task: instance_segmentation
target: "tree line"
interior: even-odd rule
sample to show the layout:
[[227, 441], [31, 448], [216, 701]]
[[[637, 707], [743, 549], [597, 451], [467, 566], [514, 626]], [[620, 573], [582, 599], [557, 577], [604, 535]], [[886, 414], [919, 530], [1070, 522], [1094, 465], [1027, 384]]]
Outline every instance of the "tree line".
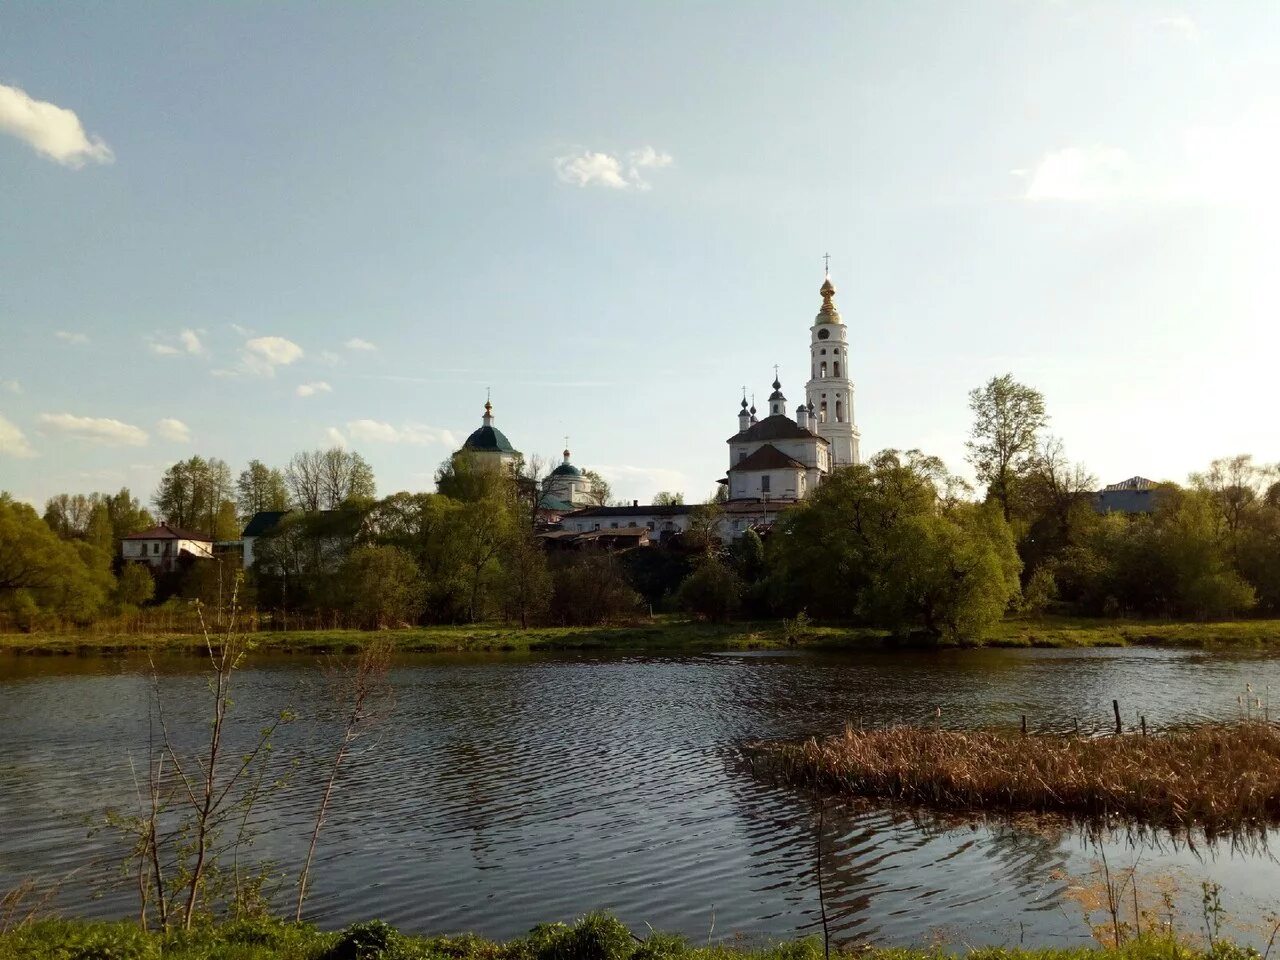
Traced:
[[[691, 529], [664, 546], [622, 551], [549, 551], [538, 532], [541, 462], [519, 463], [510, 473], [483, 469], [463, 453], [447, 459], [436, 473], [436, 491], [377, 497], [373, 471], [359, 454], [338, 448], [298, 453], [281, 469], [253, 460], [236, 476], [223, 460], [193, 456], [166, 469], [147, 511], [129, 492], [50, 497], [43, 516], [7, 498], [0, 500], [0, 607], [22, 624], [53, 618], [82, 623], [164, 597], [209, 597], [226, 571], [209, 563], [195, 565], [178, 579], [156, 584], [143, 571], [118, 564], [120, 538], [151, 525], [155, 516], [219, 540], [235, 540], [246, 519], [260, 511], [291, 511], [256, 545], [249, 597], [262, 610], [333, 614], [346, 623], [368, 627], [503, 620], [524, 625], [593, 623], [630, 618], [651, 610], [681, 611], [708, 619], [806, 617], [937, 637], [977, 637], [1004, 615], [1054, 612], [1094, 616], [1197, 619], [1280, 614], [1280, 472], [1243, 455], [1216, 460], [1182, 484], [1163, 483], [1151, 494], [1153, 509], [1143, 514], [1103, 513], [1096, 508], [1097, 480], [1048, 432], [1049, 416], [1041, 393], [1005, 374], [972, 391], [968, 452], [977, 488], [922, 451], [889, 451], [830, 475], [809, 499], [783, 511], [769, 529], [727, 540], [719, 497], [693, 508]], [[608, 485], [595, 477], [596, 503], [609, 503]], [[684, 503], [681, 493], [663, 492], [662, 503]]]

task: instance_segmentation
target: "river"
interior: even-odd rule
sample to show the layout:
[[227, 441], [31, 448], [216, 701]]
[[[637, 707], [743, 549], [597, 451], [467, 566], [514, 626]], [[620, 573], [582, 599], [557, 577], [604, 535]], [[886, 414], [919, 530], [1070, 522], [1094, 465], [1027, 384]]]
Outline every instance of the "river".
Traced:
[[[320, 843], [308, 915], [327, 928], [378, 915], [406, 930], [514, 936], [541, 922], [608, 908], [633, 927], [682, 931], [696, 940], [812, 934], [820, 930], [815, 806], [810, 798], [752, 777], [738, 750], [746, 740], [834, 733], [850, 723], [937, 722], [953, 726], [1004, 725], [1108, 727], [1114, 697], [1131, 725], [1141, 713], [1153, 727], [1194, 719], [1239, 717], [1248, 690], [1265, 703], [1280, 689], [1280, 658], [1133, 648], [1114, 650], [1017, 650], [877, 652], [847, 656], [764, 654], [657, 656], [557, 654], [405, 657], [392, 670], [395, 707], [356, 747], [341, 780]], [[824, 813], [821, 862], [831, 934], [838, 942], [1069, 945], [1087, 942], [1089, 931], [1073, 892], [1099, 852], [1080, 833], [1061, 827], [941, 819], [900, 811], [832, 805]], [[110, 829], [90, 831], [106, 808], [137, 809], [132, 763], [145, 769], [151, 680], [145, 660], [0, 656], [0, 892], [26, 877], [63, 878], [58, 904], [69, 913], [111, 917], [133, 912], [133, 893], [121, 872], [122, 840]], [[337, 710], [316, 657], [258, 657], [237, 674], [231, 738], [242, 745], [282, 707], [298, 716], [274, 738], [279, 770], [297, 761], [289, 782], [257, 807], [254, 855], [295, 873], [305, 851], [323, 768], [337, 737]], [[1197, 926], [1202, 880], [1220, 883], [1237, 938], [1264, 943], [1263, 916], [1278, 905], [1267, 893], [1280, 890], [1280, 866], [1265, 847], [1116, 834], [1104, 842], [1112, 869], [1137, 863], [1144, 896], [1173, 883], [1188, 927]], [[198, 706], [208, 693], [198, 657], [161, 662], [159, 683], [176, 739], [193, 744], [201, 731]]]

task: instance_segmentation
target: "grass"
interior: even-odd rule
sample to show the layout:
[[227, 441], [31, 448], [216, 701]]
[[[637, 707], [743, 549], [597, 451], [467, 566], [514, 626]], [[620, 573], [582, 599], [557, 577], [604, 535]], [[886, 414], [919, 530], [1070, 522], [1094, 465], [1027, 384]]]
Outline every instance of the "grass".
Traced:
[[[444, 625], [371, 632], [348, 630], [263, 631], [252, 635], [259, 649], [283, 653], [352, 652], [373, 637], [389, 641], [397, 653], [571, 650], [682, 652], [785, 649], [796, 645], [816, 649], [844, 649], [879, 645], [885, 632], [863, 628], [817, 627], [808, 629], [797, 645], [789, 642], [780, 622], [716, 624], [662, 617], [630, 625], [583, 627], [536, 627], [525, 630], [505, 624]], [[183, 653], [203, 650], [203, 638], [197, 634], [154, 632], [115, 632], [108, 629], [50, 633], [0, 634], [0, 651], [22, 654], [109, 654], [146, 651]]]
[[848, 796], [924, 806], [938, 810], [1055, 813], [1083, 819], [1123, 818], [1137, 822], [1174, 828], [1200, 827], [1209, 832], [1248, 830], [1280, 822], [1280, 726], [1257, 720], [1224, 725], [1201, 725], [1149, 735], [1133, 734], [1103, 737], [1064, 735], [1023, 736], [994, 730], [956, 731], [908, 725], [862, 731], [847, 729], [843, 735], [804, 743], [758, 746], [753, 753], [767, 771], [786, 782]]
[[[206, 926], [188, 934], [163, 935], [144, 932], [133, 922], [102, 923], [48, 920], [24, 924], [0, 935], [0, 960], [301, 960], [820, 960], [825, 954], [820, 939], [760, 942], [733, 939], [713, 945], [696, 946], [680, 936], [649, 931], [642, 940], [611, 915], [594, 913], [571, 925], [545, 923], [519, 939], [500, 943], [474, 936], [418, 937], [404, 935], [378, 920], [357, 924], [338, 933], [323, 933], [308, 925], [264, 920], [239, 921]], [[1144, 937], [1127, 940], [1120, 948], [1029, 949], [981, 948], [953, 954], [940, 949], [863, 948], [843, 955], [877, 960], [934, 960], [949, 956], [963, 956], [975, 960], [1247, 960], [1259, 955], [1219, 940], [1210, 951], [1170, 937]]]
[[[374, 635], [389, 641], [397, 653], [566, 650], [652, 652], [698, 652], [800, 648], [837, 651], [878, 647], [889, 641], [885, 631], [860, 627], [809, 625], [793, 644], [780, 620], [715, 624], [661, 616], [628, 625], [587, 627], [537, 627], [524, 630], [505, 624], [444, 625], [381, 631], [376, 634], [350, 629], [263, 631], [254, 635], [259, 649], [283, 653], [352, 652]], [[1001, 647], [1109, 647], [1148, 644], [1207, 648], [1221, 646], [1265, 648], [1280, 645], [1280, 619], [1210, 623], [1160, 623], [1052, 617], [1037, 620], [1009, 619], [997, 624], [979, 645]], [[196, 632], [124, 629], [104, 625], [83, 630], [0, 634], [0, 653], [110, 655], [142, 651], [180, 653], [201, 651], [203, 640]]]

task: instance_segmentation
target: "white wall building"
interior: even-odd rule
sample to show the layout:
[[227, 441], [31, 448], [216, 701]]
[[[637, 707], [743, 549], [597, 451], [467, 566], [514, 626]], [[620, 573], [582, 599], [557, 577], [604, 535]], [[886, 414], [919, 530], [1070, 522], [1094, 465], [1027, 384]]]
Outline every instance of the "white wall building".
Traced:
[[207, 559], [213, 557], [213, 540], [205, 535], [182, 530], [163, 523], [156, 527], [125, 537], [122, 542], [122, 558], [127, 562], [143, 562], [157, 570], [172, 571], [184, 555], [193, 559]]
[[591, 481], [584, 475], [583, 471], [570, 462], [570, 451], [566, 448], [563, 452], [563, 461], [543, 481], [540, 505], [547, 509], [569, 511], [592, 505]]

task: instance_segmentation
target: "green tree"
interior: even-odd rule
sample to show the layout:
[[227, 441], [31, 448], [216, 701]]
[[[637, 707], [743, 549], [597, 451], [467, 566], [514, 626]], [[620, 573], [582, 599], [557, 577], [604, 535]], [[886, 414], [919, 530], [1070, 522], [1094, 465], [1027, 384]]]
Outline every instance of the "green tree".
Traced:
[[234, 489], [229, 466], [218, 458], [206, 458], [196, 455], [172, 465], [163, 474], [152, 503], [164, 521], [175, 527], [194, 531], [213, 537], [218, 532], [219, 520], [224, 513], [224, 504], [231, 503], [234, 509]]
[[713, 622], [727, 622], [737, 613], [741, 605], [744, 587], [741, 579], [733, 569], [715, 557], [706, 557], [681, 585], [677, 595], [677, 602], [681, 609]]
[[618, 558], [611, 551], [564, 555], [553, 569], [552, 620], [565, 625], [592, 625], [630, 619], [638, 613], [641, 599], [624, 577]]
[[1006, 522], [1013, 518], [1018, 484], [1030, 467], [1040, 433], [1048, 421], [1043, 397], [1040, 392], [1013, 379], [1011, 374], [991, 378], [983, 387], [974, 389], [969, 396], [969, 404], [974, 420], [968, 444], [969, 457], [978, 478], [987, 488], [989, 496], [999, 504]]
[[415, 622], [421, 612], [423, 604], [420, 573], [411, 556], [404, 550], [391, 546], [366, 545], [355, 548], [345, 560], [340, 575], [341, 592], [345, 610], [367, 629], [377, 629]]
[[664, 491], [657, 492], [654, 497], [652, 503], [656, 506], [667, 506], [684, 505], [685, 501], [684, 494], [680, 492]]
[[593, 506], [607, 506], [613, 503], [613, 497], [611, 487], [601, 474], [594, 470], [586, 469], [583, 473], [583, 478], [589, 483], [588, 492], [589, 503]]
[[978, 638], [1017, 596], [1020, 565], [1010, 529], [999, 512], [952, 500], [946, 492], [953, 487], [939, 461], [916, 452], [884, 451], [869, 462], [837, 471], [807, 500], [782, 514], [770, 539], [770, 584], [779, 606], [788, 611], [807, 609], [824, 617], [862, 620], [903, 634], [920, 629], [934, 636]]
[[289, 509], [289, 489], [282, 471], [267, 467], [261, 460], [253, 459], [239, 475], [236, 486], [236, 505], [243, 520], [247, 521], [257, 513], [267, 511], [285, 511]]
[[519, 528], [510, 535], [501, 553], [502, 586], [507, 606], [512, 616], [526, 629], [534, 622], [542, 618], [549, 607], [552, 590], [551, 579], [545, 553], [535, 534], [529, 529]]
[[126, 563], [117, 580], [115, 595], [118, 605], [129, 607], [137, 607], [149, 602], [155, 595], [155, 582], [146, 564], [136, 563]]
[[434, 476], [438, 493], [457, 501], [471, 503], [486, 501], [499, 502], [513, 498], [514, 475], [495, 468], [492, 464], [465, 451], [459, 451], [441, 463]]
[[62, 541], [30, 506], [13, 501], [7, 494], [0, 494], [0, 608], [21, 614], [27, 620], [36, 613], [53, 619], [88, 625], [103, 612], [114, 585], [109, 569], [109, 556], [84, 541]]

